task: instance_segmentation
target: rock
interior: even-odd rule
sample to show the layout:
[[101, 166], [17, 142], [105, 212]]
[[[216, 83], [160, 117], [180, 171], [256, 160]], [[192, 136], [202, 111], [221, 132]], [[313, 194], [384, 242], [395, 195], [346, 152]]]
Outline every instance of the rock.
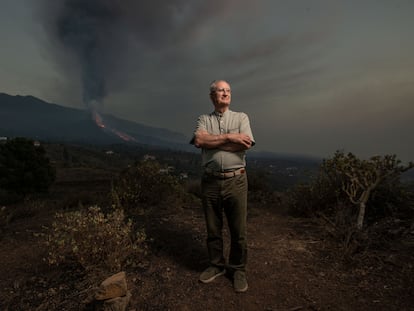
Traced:
[[126, 295], [122, 297], [117, 297], [102, 301], [99, 301], [95, 306], [95, 310], [98, 311], [125, 311], [127, 307], [131, 297], [131, 292], [127, 291]]
[[100, 285], [95, 295], [95, 300], [106, 300], [114, 298], [126, 296], [128, 291], [127, 288], [126, 276], [125, 272], [120, 272], [103, 281]]

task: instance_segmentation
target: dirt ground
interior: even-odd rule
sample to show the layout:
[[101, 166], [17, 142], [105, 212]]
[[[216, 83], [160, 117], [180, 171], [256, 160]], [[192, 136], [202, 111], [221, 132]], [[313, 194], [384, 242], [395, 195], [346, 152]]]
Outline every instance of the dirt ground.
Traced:
[[[152, 240], [146, 262], [136, 271], [127, 271], [128, 285], [132, 295], [128, 310], [262, 310], [269, 311], [326, 310], [414, 310], [414, 262], [413, 245], [397, 245], [393, 248], [364, 255], [351, 262], [343, 260], [339, 246], [328, 240], [318, 227], [307, 219], [292, 218], [277, 212], [277, 206], [251, 206], [248, 219], [248, 247], [249, 251], [248, 274], [249, 290], [245, 293], [234, 293], [230, 276], [223, 276], [208, 284], [198, 282], [199, 273], [208, 265], [205, 244], [205, 231], [203, 215], [199, 203], [191, 206], [153, 212], [146, 220], [147, 234]], [[51, 222], [54, 208], [51, 203], [47, 208], [40, 206], [35, 214], [9, 221], [2, 231], [0, 254], [0, 310], [83, 310], [87, 288], [83, 292], [81, 278], [76, 285], [77, 272], [70, 269], [48, 267], [43, 260], [46, 251], [40, 235]], [[228, 234], [225, 230], [226, 242], [228, 246]]]

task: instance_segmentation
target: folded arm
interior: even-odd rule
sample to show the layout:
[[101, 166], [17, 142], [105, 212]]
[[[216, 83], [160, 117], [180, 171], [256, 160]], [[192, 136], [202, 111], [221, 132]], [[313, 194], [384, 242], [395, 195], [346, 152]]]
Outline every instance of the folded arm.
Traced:
[[209, 134], [207, 131], [201, 130], [195, 133], [194, 141], [194, 145], [198, 148], [213, 149], [219, 149], [232, 152], [235, 152], [249, 149], [252, 145], [252, 140], [248, 135], [241, 133], [237, 133], [221, 134], [217, 135]]

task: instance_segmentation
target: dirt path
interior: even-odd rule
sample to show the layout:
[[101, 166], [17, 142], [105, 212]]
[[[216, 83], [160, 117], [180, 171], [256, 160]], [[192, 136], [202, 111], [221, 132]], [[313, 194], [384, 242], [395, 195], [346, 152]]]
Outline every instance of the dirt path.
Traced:
[[271, 211], [257, 209], [251, 210], [248, 222], [249, 244], [249, 261], [248, 268], [249, 290], [245, 293], [237, 294], [233, 291], [231, 279], [222, 277], [209, 284], [202, 284], [198, 282], [199, 273], [207, 266], [207, 255], [204, 245], [204, 220], [199, 208], [195, 208], [164, 216], [157, 221], [153, 221], [149, 234], [154, 237], [153, 254], [149, 268], [142, 275], [129, 276], [136, 279], [132, 304], [137, 306], [136, 310], [308, 310], [413, 310], [414, 302], [411, 288], [407, 288], [413, 277], [400, 280], [402, 270], [396, 273], [390, 278], [374, 267], [347, 267], [331, 254], [332, 249], [326, 249], [326, 243], [319, 238], [317, 232], [308, 222], [279, 215]]

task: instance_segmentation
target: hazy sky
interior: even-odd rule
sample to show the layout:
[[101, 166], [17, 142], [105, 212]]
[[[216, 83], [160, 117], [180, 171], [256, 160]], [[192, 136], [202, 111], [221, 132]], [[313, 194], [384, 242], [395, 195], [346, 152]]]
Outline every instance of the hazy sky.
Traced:
[[285, 153], [294, 153], [330, 157], [338, 148], [365, 157], [380, 154], [395, 154], [404, 161], [414, 160], [414, 1], [410, 0], [289, 0], [216, 0], [124, 1], [102, 0], [1, 0], [0, 21], [0, 93], [32, 95], [53, 103], [76, 108], [94, 107], [102, 112], [144, 124], [167, 128], [191, 136], [198, 114], [212, 112], [213, 107], [208, 96], [208, 85], [214, 79], [226, 79], [231, 83], [233, 91], [232, 110], [248, 112], [257, 144], [255, 149]]

